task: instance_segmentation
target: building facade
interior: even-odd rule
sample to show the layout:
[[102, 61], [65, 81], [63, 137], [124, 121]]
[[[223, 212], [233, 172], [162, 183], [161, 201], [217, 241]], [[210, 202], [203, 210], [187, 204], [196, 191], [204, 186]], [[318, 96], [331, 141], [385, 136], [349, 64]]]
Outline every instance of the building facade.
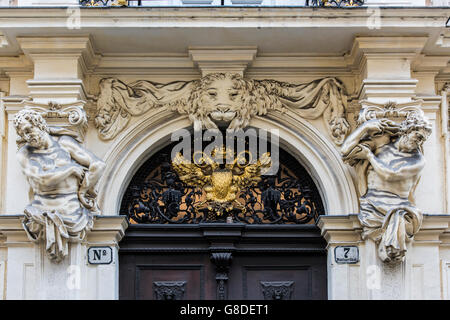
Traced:
[[[283, 0], [239, 1], [83, 1], [0, 0], [0, 299], [450, 299], [450, 158], [449, 147], [450, 33], [450, 4], [443, 1], [364, 1], [320, 2]], [[222, 139], [206, 152], [213, 135], [224, 139], [231, 133], [244, 152], [230, 151]], [[258, 155], [252, 152], [252, 141], [258, 141]], [[201, 157], [195, 160], [198, 141]], [[269, 153], [260, 152], [267, 143]]]

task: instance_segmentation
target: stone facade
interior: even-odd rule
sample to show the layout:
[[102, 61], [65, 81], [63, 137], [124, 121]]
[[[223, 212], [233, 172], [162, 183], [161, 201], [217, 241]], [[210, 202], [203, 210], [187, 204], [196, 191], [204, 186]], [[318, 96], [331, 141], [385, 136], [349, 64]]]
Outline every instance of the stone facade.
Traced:
[[[280, 145], [291, 153], [308, 171], [319, 189], [326, 213], [318, 222], [328, 249], [328, 299], [450, 299], [450, 193], [449, 126], [450, 48], [446, 26], [450, 8], [370, 8], [381, 2], [368, 1], [369, 8], [337, 11], [307, 8], [208, 8], [190, 7], [183, 10], [163, 7], [148, 11], [127, 8], [115, 9], [49, 7], [43, 8], [0, 8], [0, 208], [0, 299], [118, 299], [118, 249], [127, 227], [126, 217], [119, 216], [120, 202], [131, 177], [152, 153], [169, 143], [171, 133], [179, 129], [213, 128], [217, 121], [227, 121], [231, 129], [246, 127], [278, 130]], [[75, 145], [80, 154], [96, 155], [81, 165], [96, 178], [87, 187], [100, 210], [81, 202], [80, 207], [92, 209], [92, 222], [77, 241], [68, 241], [66, 254], [58, 256], [59, 263], [52, 262], [44, 253], [49, 251], [44, 240], [35, 242], [26, 235], [24, 210], [40, 191], [23, 173], [23, 166], [17, 159], [17, 133], [14, 122], [22, 110], [31, 109], [46, 116], [47, 125], [75, 132], [82, 137]], [[366, 237], [368, 224], [361, 217], [367, 193], [361, 182], [374, 176], [357, 168], [372, 156], [354, 148], [366, 144], [374, 157], [381, 157], [382, 149], [399, 136], [401, 122], [412, 118], [394, 113], [411, 106], [428, 125], [422, 141], [408, 151], [395, 155], [397, 163], [413, 157], [421, 164], [414, 173], [415, 181], [406, 182], [406, 175], [380, 175], [379, 189], [388, 190], [394, 180], [408, 195], [401, 194], [403, 212], [391, 212], [404, 227], [390, 234], [389, 226], [376, 228], [393, 237]], [[243, 88], [236, 99], [247, 102], [223, 110], [209, 102], [202, 105], [200, 88], [212, 78], [239, 83]], [[112, 247], [112, 263], [105, 265], [88, 264], [87, 250], [99, 246]], [[338, 264], [334, 255], [337, 246], [357, 246], [360, 260], [352, 264]], [[380, 245], [393, 238], [400, 239], [397, 250], [402, 254], [380, 254]], [[355, 137], [355, 132], [377, 119], [384, 122], [365, 136]], [[81, 109], [86, 121], [77, 122], [65, 108]], [[382, 116], [367, 116], [367, 110], [375, 107], [384, 112]], [[381, 131], [391, 140], [381, 143], [377, 136]], [[392, 199], [386, 202], [395, 210], [401, 205]], [[227, 87], [222, 83], [218, 87], [213, 100]], [[421, 3], [397, 1], [403, 5], [425, 5]], [[83, 188], [83, 182], [76, 182], [72, 190]], [[96, 160], [97, 175], [89, 168]], [[59, 1], [61, 5], [74, 5], [73, 1]]]

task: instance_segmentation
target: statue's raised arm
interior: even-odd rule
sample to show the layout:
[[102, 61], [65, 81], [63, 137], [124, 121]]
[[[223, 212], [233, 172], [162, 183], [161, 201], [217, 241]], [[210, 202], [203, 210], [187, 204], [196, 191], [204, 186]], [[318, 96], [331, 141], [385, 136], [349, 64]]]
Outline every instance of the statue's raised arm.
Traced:
[[[343, 160], [355, 167], [358, 178], [360, 196], [360, 210], [359, 219], [364, 228], [363, 238], [371, 238], [378, 243], [379, 255], [382, 260], [388, 262], [402, 261], [406, 251], [406, 241], [414, 236], [421, 226], [422, 214], [410, 201], [412, 193], [417, 185], [421, 172], [425, 164], [425, 160], [422, 151], [422, 145], [431, 133], [431, 126], [425, 118], [421, 110], [417, 108], [404, 113], [394, 112], [397, 116], [402, 113], [405, 119], [400, 123], [396, 123], [387, 118], [393, 111], [389, 110], [385, 111], [386, 119], [381, 111], [380, 116], [364, 121], [359, 121], [360, 125], [351, 133], [343, 143], [341, 151]], [[368, 110], [362, 110], [363, 114]]]

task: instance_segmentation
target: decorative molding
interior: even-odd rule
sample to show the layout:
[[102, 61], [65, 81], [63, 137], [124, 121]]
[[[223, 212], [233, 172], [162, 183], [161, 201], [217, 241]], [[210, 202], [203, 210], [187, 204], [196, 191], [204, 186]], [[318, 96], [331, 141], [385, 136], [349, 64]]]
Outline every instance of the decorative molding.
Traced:
[[294, 285], [294, 281], [260, 281], [261, 289], [265, 300], [291, 300], [293, 297]]
[[445, 48], [450, 47], [450, 31], [448, 30], [444, 30], [439, 36], [437, 40], [436, 41], [436, 45]]
[[48, 102], [52, 100], [63, 103], [72, 102], [79, 100], [85, 101], [87, 98], [83, 80], [79, 79], [31, 79], [26, 81], [29, 89], [30, 96], [35, 101], [44, 102]]
[[436, 74], [440, 71], [446, 68], [450, 60], [450, 55], [444, 56], [436, 56], [430, 55], [420, 54], [416, 56], [416, 59], [412, 62], [411, 69], [415, 72], [431, 72]]
[[94, 216], [94, 223], [93, 227], [87, 234], [85, 241], [90, 245], [109, 245], [117, 247], [122, 238], [125, 236], [125, 231], [129, 225], [126, 216], [107, 216], [103, 215], [99, 216]]
[[228, 287], [227, 289], [228, 274], [231, 263], [232, 257], [232, 253], [228, 252], [213, 252], [211, 255], [211, 261], [215, 264], [216, 268], [217, 293], [216, 297], [218, 300], [227, 300], [228, 296]]
[[[125, 234], [128, 224], [125, 216], [100, 216], [96, 215], [94, 218], [94, 227], [88, 232], [84, 242], [89, 245], [107, 245], [118, 246], [118, 244]], [[23, 214], [18, 215], [0, 215], [0, 237], [5, 237], [5, 241], [3, 243], [6, 247], [18, 245], [20, 243], [28, 243], [33, 244], [27, 236], [22, 224], [25, 217]]]
[[450, 260], [441, 260], [441, 267], [442, 273], [441, 277], [442, 295], [442, 299], [446, 300], [450, 300]]
[[12, 75], [18, 73], [22, 73], [25, 75], [29, 75], [32, 77], [33, 68], [33, 64], [31, 60], [26, 55], [22, 54], [20, 55], [11, 57], [9, 56], [4, 56], [0, 57], [0, 72], [3, 72], [8, 75], [10, 74]]
[[203, 76], [213, 73], [236, 73], [243, 77], [245, 69], [255, 59], [257, 51], [257, 47], [192, 47], [188, 49], [189, 55], [194, 63], [199, 67]]
[[8, 47], [9, 45], [8, 39], [7, 38], [4, 34], [0, 32], [0, 48]]
[[182, 0], [182, 4], [187, 5], [209, 5], [211, 4], [213, 0]]
[[49, 125], [58, 126], [72, 130], [78, 133], [80, 141], [83, 141], [87, 130], [88, 124], [87, 116], [84, 110], [85, 101], [80, 100], [72, 103], [68, 103], [60, 104], [55, 102], [43, 103], [37, 103], [26, 97], [19, 97], [11, 96], [3, 98], [4, 104], [5, 102], [7, 112], [12, 115], [23, 109], [27, 108], [40, 113], [47, 121]]
[[[201, 264], [200, 265], [188, 264], [135, 264], [135, 278], [134, 297], [137, 301], [143, 298], [140, 285], [145, 286], [149, 285], [141, 281], [142, 275], [143, 272], [149, 270], [160, 270], [166, 272], [172, 270], [178, 270], [176, 271], [184, 270], [197, 271], [199, 274], [199, 283], [196, 284], [199, 285], [199, 297], [187, 297], [187, 299], [194, 299], [203, 300], [205, 296], [205, 265]], [[170, 282], [185, 282], [183, 281], [167, 281]]]
[[345, 108], [347, 101], [344, 87], [336, 78], [328, 78], [320, 79], [304, 84], [293, 84], [272, 80], [247, 80], [238, 74], [214, 73], [193, 81], [177, 81], [166, 84], [162, 84], [149, 81], [140, 80], [128, 85], [119, 80], [111, 78], [102, 79], [100, 83], [101, 91], [97, 101], [97, 115], [95, 119], [95, 124], [102, 139], [107, 140], [113, 139], [125, 128], [132, 117], [140, 116], [152, 109], [163, 108], [183, 114], [188, 114], [195, 130], [208, 129], [218, 129], [219, 124], [225, 123], [228, 129], [237, 130], [247, 127], [252, 117], [257, 115], [263, 116], [272, 111], [284, 112], [288, 108], [294, 110], [298, 116], [307, 119], [316, 119], [322, 116], [331, 138], [337, 145], [341, 145], [350, 128], [345, 116]]
[[157, 300], [184, 300], [185, 296], [186, 286], [187, 281], [153, 281], [154, 299]]
[[374, 119], [381, 119], [385, 118], [392, 119], [399, 119], [403, 120], [416, 114], [420, 117], [424, 117], [424, 113], [421, 108], [424, 101], [422, 100], [418, 100], [411, 102], [400, 104], [393, 102], [389, 102], [384, 104], [376, 103], [366, 100], [362, 100], [364, 101], [360, 101], [361, 107], [362, 107], [358, 118], [358, 124]]
[[60, 56], [64, 58], [72, 56], [80, 59], [79, 61], [83, 71], [84, 72], [92, 71], [99, 61], [101, 56], [95, 53], [91, 38], [88, 36], [75, 36], [73, 37], [18, 37], [16, 38], [23, 52], [31, 57], [35, 61], [38, 59], [54, 59]]
[[361, 240], [361, 235], [362, 227], [357, 214], [351, 214], [347, 215], [325, 215], [320, 217], [317, 224], [321, 231], [322, 236], [324, 237], [328, 244], [327, 248], [329, 251], [331, 246], [344, 245], [353, 245], [358, 244]]

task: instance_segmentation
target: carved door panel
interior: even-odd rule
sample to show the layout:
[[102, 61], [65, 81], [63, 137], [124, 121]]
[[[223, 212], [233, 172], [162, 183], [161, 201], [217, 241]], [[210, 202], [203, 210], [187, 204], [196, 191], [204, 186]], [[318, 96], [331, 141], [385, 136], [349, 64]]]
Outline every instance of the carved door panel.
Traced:
[[326, 286], [327, 282], [326, 271], [326, 256], [322, 255], [300, 254], [298, 253], [285, 255], [267, 254], [240, 256], [236, 256], [231, 269], [229, 285], [230, 299], [271, 300], [283, 300], [326, 299]]
[[215, 299], [215, 288], [214, 271], [207, 255], [202, 255], [192, 254], [188, 255], [182, 254], [161, 255], [155, 254], [140, 254], [136, 255], [123, 255], [120, 259], [120, 299], [153, 300], [192, 300]]
[[120, 299], [173, 300], [286, 300], [327, 299], [326, 243], [320, 235], [320, 230], [314, 226], [254, 226], [250, 228], [242, 224], [206, 224], [194, 226], [130, 226], [120, 245], [119, 268]]

